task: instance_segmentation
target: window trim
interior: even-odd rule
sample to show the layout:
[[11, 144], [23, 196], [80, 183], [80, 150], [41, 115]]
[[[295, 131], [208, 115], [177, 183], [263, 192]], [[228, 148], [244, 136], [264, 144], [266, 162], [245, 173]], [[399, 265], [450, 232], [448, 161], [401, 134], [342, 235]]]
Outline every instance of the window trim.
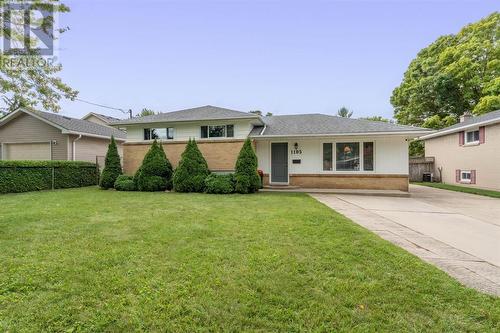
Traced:
[[[478, 145], [480, 142], [480, 132], [479, 128], [475, 128], [477, 129], [467, 130], [469, 131], [464, 131], [464, 145]], [[468, 141], [468, 133], [474, 133], [477, 132], [478, 134], [478, 139], [473, 141]], [[474, 134], [473, 135], [474, 137]]]
[[[352, 173], [357, 173], [361, 171], [364, 171], [362, 167], [363, 163], [364, 162], [362, 157], [363, 151], [362, 147], [362, 142], [353, 140], [346, 140], [344, 141], [339, 141], [335, 142], [334, 148], [335, 150], [335, 158], [334, 163], [335, 169], [337, 172]], [[358, 170], [338, 170], [337, 167], [337, 162], [338, 164], [337, 157], [337, 145], [339, 144], [357, 144], [358, 146]]]
[[[200, 125], [200, 140], [212, 140], [231, 139], [235, 137], [235, 125], [233, 124], [215, 124], [211, 125]], [[218, 127], [216, 126], [220, 126], [224, 127], [224, 136], [220, 136], [214, 137], [210, 136], [210, 127]], [[232, 126], [233, 128], [232, 133], [233, 131], [233, 136], [228, 136], [228, 126]], [[207, 137], [203, 137], [202, 134], [202, 130], [203, 126], [207, 128]]]
[[[469, 183], [469, 185], [472, 181], [472, 170], [460, 170], [460, 183]], [[464, 173], [469, 175], [469, 178], [463, 178]]]
[[[376, 158], [377, 146], [377, 140], [362, 140], [358, 139], [350, 140], [340, 140], [324, 140], [320, 141], [320, 154], [319, 158], [320, 164], [320, 173], [329, 174], [337, 173], [340, 174], [373, 174], [377, 172], [377, 162]], [[360, 151], [360, 158], [359, 156], [360, 164], [360, 170], [337, 170], [336, 165], [336, 144], [339, 143], [359, 143]], [[373, 142], [373, 170], [364, 170], [364, 142]], [[323, 143], [332, 143], [332, 170], [323, 170]]]
[[[175, 139], [175, 128], [173, 127], [157, 127], [153, 128], [143, 128], [143, 141], [154, 141], [155, 139], [151, 137], [151, 130], [158, 129], [165, 129], [166, 131], [166, 138], [159, 138], [156, 140], [165, 141], [170, 141]], [[146, 131], [148, 131], [149, 132], [148, 139], [146, 139]], [[170, 139], [169, 135], [170, 131], [172, 133], [172, 137]]]

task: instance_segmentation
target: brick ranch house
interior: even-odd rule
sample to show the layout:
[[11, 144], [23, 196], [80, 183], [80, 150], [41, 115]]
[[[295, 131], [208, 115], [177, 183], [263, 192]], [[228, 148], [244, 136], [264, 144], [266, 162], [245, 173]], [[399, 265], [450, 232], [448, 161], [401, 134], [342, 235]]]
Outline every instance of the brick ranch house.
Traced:
[[392, 189], [407, 191], [409, 167], [408, 156], [408, 141], [430, 131], [425, 129], [382, 122], [344, 118], [320, 114], [289, 115], [264, 117], [254, 114], [210, 106], [194, 108], [113, 122], [114, 126], [127, 129], [127, 140], [124, 145], [123, 165], [125, 173], [132, 174], [137, 170], [154, 139], [160, 140], [170, 161], [176, 167], [189, 138], [194, 138], [207, 161], [209, 168], [215, 172], [230, 172], [234, 170], [236, 159], [245, 139], [250, 138], [254, 145], [259, 162], [258, 166], [264, 173], [264, 184], [300, 186], [306, 188]]
[[88, 120], [73, 118], [53, 113], [31, 110], [22, 108], [12, 112], [0, 119], [0, 159], [5, 160], [73, 160], [95, 162], [97, 157], [101, 165], [103, 164], [111, 136], [115, 137], [120, 155], [122, 155], [122, 144], [125, 140], [126, 133], [104, 123], [103, 119], [110, 121], [118, 119], [92, 113], [86, 116]]
[[430, 134], [421, 137], [425, 142], [425, 156], [434, 157], [434, 174], [439, 178], [441, 168], [441, 181], [445, 183], [484, 188], [487, 189], [500, 190], [500, 110], [475, 117], [468, 114], [462, 116], [459, 123]]

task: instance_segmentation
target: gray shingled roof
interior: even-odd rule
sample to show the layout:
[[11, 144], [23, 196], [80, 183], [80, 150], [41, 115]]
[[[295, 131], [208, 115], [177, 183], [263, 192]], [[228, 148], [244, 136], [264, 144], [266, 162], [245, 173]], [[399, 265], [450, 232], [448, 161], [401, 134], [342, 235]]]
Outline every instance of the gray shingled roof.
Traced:
[[241, 118], [241, 119], [252, 118], [259, 119], [260, 117], [254, 114], [218, 107], [208, 105], [205, 106], [163, 113], [142, 117], [138, 117], [112, 122], [111, 125], [119, 125], [148, 123], [161, 122], [181, 122], [186, 121], [209, 120], [236, 119]]
[[264, 117], [265, 127], [254, 127], [250, 135], [254, 137], [263, 136], [279, 136], [302, 135], [321, 135], [344, 134], [369, 133], [392, 132], [396, 133], [401, 132], [417, 132], [428, 131], [428, 129], [383, 122], [360, 119], [346, 118], [321, 114], [300, 114], [298, 115], [288, 115]]
[[113, 136], [118, 139], [126, 139], [126, 133], [122, 131], [115, 128], [110, 127], [101, 125], [88, 121], [69, 117], [53, 113], [44, 112], [40, 111], [34, 111], [22, 110], [28, 113], [32, 113], [52, 123], [69, 131], [74, 132], [85, 134], [90, 134], [102, 136], [109, 137]]
[[[474, 125], [486, 122], [500, 122], [500, 110], [496, 110], [498, 111], [493, 111], [479, 116], [475, 116], [467, 119], [463, 122], [447, 127], [428, 135], [429, 138], [433, 137], [437, 137], [451, 133], [458, 132], [466, 128], [470, 127], [474, 127]], [[422, 138], [426, 139], [428, 136], [423, 136]]]

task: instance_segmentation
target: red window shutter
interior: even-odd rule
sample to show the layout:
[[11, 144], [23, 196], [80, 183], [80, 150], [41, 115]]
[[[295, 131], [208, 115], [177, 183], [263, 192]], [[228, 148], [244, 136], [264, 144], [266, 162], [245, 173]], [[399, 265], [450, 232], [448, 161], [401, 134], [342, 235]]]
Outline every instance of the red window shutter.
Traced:
[[459, 183], [460, 183], [460, 176], [461, 170], [457, 169], [456, 172], [456, 182]]
[[462, 146], [464, 145], [464, 137], [465, 133], [466, 132], [462, 131], [458, 133], [459, 135], [459, 145]]
[[471, 184], [476, 184], [476, 170], [471, 170]]
[[479, 128], [479, 142], [480, 144], [484, 144], [485, 142], [485, 127], [483, 126]]

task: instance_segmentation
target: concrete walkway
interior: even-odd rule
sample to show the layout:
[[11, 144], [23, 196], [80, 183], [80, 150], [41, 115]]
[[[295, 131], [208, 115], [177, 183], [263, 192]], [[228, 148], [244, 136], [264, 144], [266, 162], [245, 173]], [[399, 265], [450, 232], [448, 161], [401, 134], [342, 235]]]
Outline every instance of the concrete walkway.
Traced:
[[411, 198], [400, 198], [312, 193], [313, 197], [387, 240], [392, 242], [426, 261], [435, 265], [466, 285], [484, 292], [500, 296], [500, 200], [486, 197], [418, 186], [410, 186]]

